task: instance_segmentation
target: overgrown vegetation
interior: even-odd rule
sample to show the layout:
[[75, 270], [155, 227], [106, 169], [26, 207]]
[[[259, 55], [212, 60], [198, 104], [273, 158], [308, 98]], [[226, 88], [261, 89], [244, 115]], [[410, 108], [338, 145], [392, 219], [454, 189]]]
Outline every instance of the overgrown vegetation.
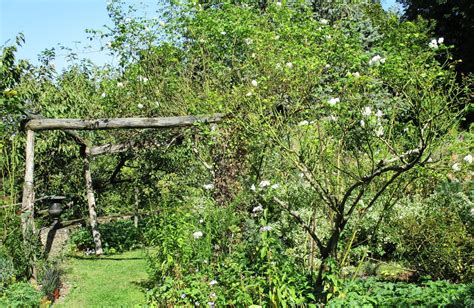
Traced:
[[[131, 220], [99, 225], [106, 255], [146, 245], [150, 282], [147, 302], [158, 305], [292, 306], [324, 303], [330, 306], [358, 305], [469, 305], [472, 301], [473, 256], [472, 131], [457, 128], [468, 104], [470, 83], [457, 83], [450, 47], [439, 37], [434, 37], [426, 20], [404, 21], [373, 3], [353, 4], [322, 2], [320, 6], [297, 1], [269, 2], [190, 2], [162, 6], [163, 16], [149, 20], [138, 16], [135, 10], [116, 0], [107, 5], [114, 26], [105, 31], [88, 31], [97, 38], [107, 40], [106, 48], [121, 59], [118, 67], [98, 67], [86, 62], [74, 62], [60, 74], [51, 66], [55, 53], [44, 52], [42, 65], [35, 67], [14, 59], [17, 44], [3, 49], [0, 86], [2, 105], [1, 165], [3, 194], [0, 217], [4, 221], [1, 240], [0, 269], [3, 296], [20, 281], [30, 277], [32, 265], [42, 258], [35, 239], [22, 239], [17, 205], [21, 185], [23, 136], [21, 122], [34, 114], [59, 118], [148, 117], [226, 113], [226, 119], [217, 125], [200, 124], [192, 127], [164, 131], [138, 130], [78, 133], [93, 145], [133, 142], [134, 146], [124, 153], [98, 156], [91, 161], [99, 215], [124, 215], [132, 212], [142, 217], [137, 229]], [[86, 201], [78, 146], [63, 132], [41, 132], [37, 142], [36, 195], [67, 195], [69, 202], [62, 219], [85, 218]], [[73, 234], [70, 241], [74, 250], [90, 252], [96, 247], [86, 227]], [[59, 283], [56, 269], [44, 270], [43, 291], [51, 300]], [[37, 227], [48, 223], [41, 212], [46, 206], [38, 202]]]

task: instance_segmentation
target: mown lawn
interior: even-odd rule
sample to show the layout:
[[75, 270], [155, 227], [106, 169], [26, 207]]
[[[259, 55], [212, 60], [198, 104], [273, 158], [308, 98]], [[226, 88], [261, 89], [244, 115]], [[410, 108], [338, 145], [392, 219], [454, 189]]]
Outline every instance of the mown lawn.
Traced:
[[110, 256], [104, 256], [99, 258], [93, 257], [74, 257], [67, 261], [65, 265], [65, 274], [62, 279], [67, 285], [69, 290], [64, 298], [60, 298], [55, 307], [130, 307], [146, 304], [144, 292], [140, 285], [145, 282], [147, 277], [146, 270], [146, 263], [143, 250], [136, 250]]

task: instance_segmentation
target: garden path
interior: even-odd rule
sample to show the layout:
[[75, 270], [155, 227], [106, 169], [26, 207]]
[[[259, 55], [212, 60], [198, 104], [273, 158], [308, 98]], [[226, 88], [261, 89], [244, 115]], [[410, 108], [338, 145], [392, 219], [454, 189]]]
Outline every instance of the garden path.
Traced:
[[75, 257], [71, 258], [65, 262], [65, 273], [63, 280], [66, 287], [65, 295], [60, 298], [54, 306], [57, 307], [137, 307], [146, 303], [144, 291], [142, 286], [146, 281], [147, 277], [146, 270], [146, 262], [143, 250], [137, 250], [109, 256], [95, 257]]

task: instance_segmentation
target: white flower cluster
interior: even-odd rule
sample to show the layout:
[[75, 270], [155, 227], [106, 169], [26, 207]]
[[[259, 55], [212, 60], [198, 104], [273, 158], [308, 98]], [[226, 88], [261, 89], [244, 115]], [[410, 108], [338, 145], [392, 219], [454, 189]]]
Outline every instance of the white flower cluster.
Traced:
[[192, 234], [194, 238], [195, 239], [199, 239], [203, 236], [203, 232], [201, 231], [197, 231]]
[[208, 184], [203, 185], [203, 188], [207, 190], [212, 190], [214, 188], [214, 184], [210, 183]]
[[268, 232], [272, 230], [273, 228], [271, 226], [267, 225], [268, 226], [264, 226], [260, 228], [260, 232]]
[[[474, 160], [473, 156], [470, 153], [463, 158], [463, 162], [464, 161], [469, 164], [472, 164]], [[452, 168], [454, 172], [458, 172], [461, 171], [461, 164], [459, 163], [454, 163], [452, 166]]]
[[438, 49], [440, 44], [441, 46], [444, 42], [444, 38], [443, 37], [439, 37], [441, 38], [431, 40], [429, 44], [427, 45], [431, 48], [434, 49]]
[[328, 104], [332, 106], [334, 106], [338, 103], [340, 102], [340, 98], [336, 97], [338, 98], [332, 98], [328, 100]]
[[[258, 186], [262, 189], [269, 186], [271, 187], [269, 188], [276, 189], [280, 187], [281, 186], [277, 183], [276, 183], [270, 186], [271, 182], [267, 180], [262, 180]], [[255, 184], [252, 184], [250, 188], [252, 191], [256, 191], [256, 187]]]
[[378, 54], [371, 58], [371, 60], [369, 62], [369, 66], [377, 66], [381, 64], [384, 64], [386, 60], [386, 58], [383, 58]]

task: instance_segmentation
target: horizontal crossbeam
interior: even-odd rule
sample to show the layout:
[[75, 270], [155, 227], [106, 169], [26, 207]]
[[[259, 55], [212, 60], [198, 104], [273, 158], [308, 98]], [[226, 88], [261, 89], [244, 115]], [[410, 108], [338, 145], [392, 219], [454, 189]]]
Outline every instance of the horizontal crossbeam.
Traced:
[[121, 118], [99, 119], [84, 120], [80, 119], [51, 119], [45, 118], [29, 120], [25, 125], [27, 129], [35, 131], [42, 130], [99, 130], [122, 129], [133, 129], [156, 128], [167, 128], [191, 126], [197, 123], [216, 123], [222, 121], [225, 116], [222, 114], [216, 114], [208, 116], [181, 116], [169, 117], [147, 118]]

